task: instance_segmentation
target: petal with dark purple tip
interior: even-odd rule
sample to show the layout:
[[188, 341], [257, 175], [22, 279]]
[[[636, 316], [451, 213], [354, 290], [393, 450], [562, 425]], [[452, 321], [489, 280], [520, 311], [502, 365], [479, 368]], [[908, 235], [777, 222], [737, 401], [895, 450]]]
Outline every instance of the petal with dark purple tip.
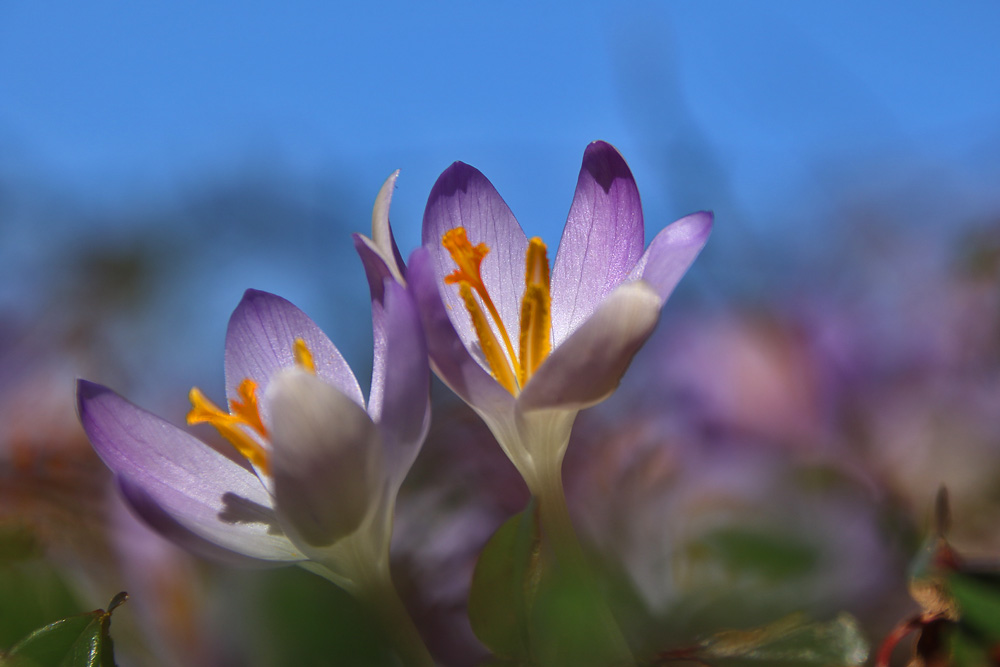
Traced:
[[486, 410], [510, 410], [513, 406], [513, 398], [470, 353], [454, 328], [440, 295], [437, 278], [432, 265], [432, 259], [427, 248], [418, 248], [411, 254], [408, 264], [408, 285], [419, 310], [427, 345], [428, 355], [439, 377], [462, 399], [476, 408]]
[[573, 201], [559, 246], [552, 273], [552, 314], [554, 343], [558, 345], [582, 322], [589, 317], [600, 302], [624, 280], [643, 253], [644, 237], [643, 219], [640, 198], [632, 173], [617, 150], [605, 142], [594, 142], [586, 148]]
[[297, 561], [305, 558], [282, 533], [276, 521], [270, 496], [254, 473], [206, 445], [186, 432], [132, 404], [111, 390], [97, 384], [81, 380], [78, 384], [77, 394], [81, 422], [96, 452], [119, 479], [120, 484], [131, 491], [132, 501], [146, 503], [147, 517], [155, 506], [185, 529], [228, 550], [256, 559], [276, 561]]
[[464, 227], [471, 245], [485, 243], [490, 250], [482, 263], [482, 277], [512, 340], [517, 342], [519, 333], [520, 301], [524, 290], [525, 258], [527, 238], [507, 205], [483, 173], [466, 164], [456, 161], [439, 177], [430, 194], [423, 219], [422, 243], [430, 250], [436, 279], [444, 288], [442, 295], [459, 336], [470, 346], [477, 338], [456, 285], [444, 286], [443, 279], [456, 268], [449, 253], [441, 244], [443, 235], [454, 228]]
[[530, 379], [518, 399], [519, 406], [526, 411], [541, 409], [581, 409], [602, 401], [615, 390], [635, 354], [655, 328], [662, 303], [651, 287], [640, 281], [624, 284], [612, 293], [599, 305], [590, 318], [581, 324], [559, 347], [555, 348]]
[[[295, 365], [294, 340], [302, 337], [311, 352], [318, 376], [337, 387], [359, 405], [364, 407], [364, 400], [356, 378], [335, 346], [316, 324], [303, 312], [285, 299], [269, 293], [256, 290], [248, 290], [230, 318], [226, 337], [225, 366], [227, 394], [230, 399], [237, 398], [236, 388], [247, 377], [257, 382], [258, 398], [264, 394], [272, 376], [279, 369]], [[265, 405], [261, 405], [262, 416], [267, 424], [269, 416]]]
[[710, 234], [713, 222], [713, 215], [709, 212], [699, 212], [685, 217], [671, 224], [658, 233], [629, 276], [630, 280], [641, 279], [649, 284], [657, 293], [663, 301], [667, 299], [702, 249]]

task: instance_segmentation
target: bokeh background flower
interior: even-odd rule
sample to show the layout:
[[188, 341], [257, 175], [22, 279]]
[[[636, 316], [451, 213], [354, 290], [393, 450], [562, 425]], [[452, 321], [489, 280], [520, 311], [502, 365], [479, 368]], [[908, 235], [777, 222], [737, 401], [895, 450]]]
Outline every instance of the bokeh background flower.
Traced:
[[[369, 230], [371, 203], [386, 175], [401, 169], [392, 206], [393, 228], [404, 256], [418, 244], [425, 199], [440, 171], [458, 159], [487, 173], [524, 227], [556, 245], [585, 144], [603, 138], [621, 150], [637, 179], [649, 234], [687, 213], [712, 208], [717, 223], [710, 243], [665, 309], [659, 327], [610, 401], [580, 416], [566, 462], [566, 486], [575, 520], [618, 590], [615, 604], [644, 646], [675, 646], [706, 630], [759, 624], [799, 608], [820, 619], [849, 610], [872, 641], [914, 608], [904, 578], [940, 483], [951, 490], [955, 546], [976, 556], [1000, 553], [1000, 189], [1000, 96], [997, 4], [731, 2], [513, 3], [333, 7], [329, 3], [158, 5], [99, 1], [85, 5], [5, 4], [0, 12], [0, 441], [0, 627], [12, 635], [69, 613], [101, 607], [120, 589], [134, 596], [114, 617], [125, 664], [326, 664], [332, 654], [364, 665], [380, 659], [350, 598], [295, 571], [241, 572], [194, 560], [131, 524], [107, 492], [108, 477], [87, 447], [73, 413], [74, 378], [93, 377], [179, 424], [191, 385], [222, 396], [220, 353], [228, 311], [247, 287], [280, 293], [311, 314], [357, 369], [370, 365], [369, 298], [349, 233]], [[398, 582], [433, 648], [445, 664], [472, 664], [483, 655], [462, 618], [467, 581], [479, 546], [527, 497], [523, 483], [473, 414], [438, 386], [431, 436], [401, 492], [394, 556]]]

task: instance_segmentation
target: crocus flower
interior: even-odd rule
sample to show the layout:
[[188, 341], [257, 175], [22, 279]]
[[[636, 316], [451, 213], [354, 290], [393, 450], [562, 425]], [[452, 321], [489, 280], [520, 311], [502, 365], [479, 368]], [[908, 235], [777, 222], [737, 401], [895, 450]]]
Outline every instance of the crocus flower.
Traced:
[[371, 398], [367, 408], [356, 378], [334, 345], [304, 313], [279, 296], [249, 289], [230, 319], [226, 342], [225, 365], [229, 411], [218, 408], [197, 389], [192, 389], [189, 423], [209, 422], [233, 445], [240, 456], [226, 456], [181, 429], [136, 406], [102, 385], [82, 380], [78, 384], [79, 416], [94, 448], [113, 473], [129, 505], [161, 532], [195, 551], [264, 563], [297, 563], [330, 579], [374, 608], [407, 664], [432, 664], [394, 591], [387, 566], [396, 492], [424, 440], [429, 424], [429, 372], [419, 316], [412, 298], [401, 285], [391, 281], [372, 290], [376, 346]]
[[538, 237], [529, 240], [492, 184], [476, 169], [457, 161], [443, 173], [431, 191], [423, 220], [423, 246], [413, 254], [406, 275], [423, 317], [431, 364], [444, 382], [480, 414], [536, 496], [557, 477], [576, 412], [603, 400], [614, 391], [636, 352], [654, 329], [663, 304], [703, 246], [711, 229], [712, 214], [703, 212], [688, 216], [663, 229], [645, 250], [643, 220], [638, 190], [623, 157], [608, 143], [594, 142], [586, 148], [573, 202], [550, 275], [546, 244]]
[[[424, 346], [414, 305], [401, 286], [391, 285], [385, 290], [385, 307], [375, 335], [385, 343], [377, 357], [373, 386], [378, 398], [367, 409], [357, 381], [335, 346], [304, 313], [279, 296], [249, 289], [229, 321], [225, 358], [229, 412], [218, 408], [197, 389], [191, 391], [190, 423], [210, 422], [232, 444], [244, 460], [220, 453], [187, 432], [145, 411], [101, 385], [82, 380], [77, 387], [81, 420], [96, 451], [113, 472], [124, 495], [137, 512], [167, 535], [196, 550], [225, 551], [259, 561], [290, 562], [326, 559], [325, 550], [359, 530], [381, 548], [387, 545], [391, 505], [403, 477], [423, 439], [428, 421], [427, 376], [422, 358]], [[399, 409], [404, 402], [420, 409]]]

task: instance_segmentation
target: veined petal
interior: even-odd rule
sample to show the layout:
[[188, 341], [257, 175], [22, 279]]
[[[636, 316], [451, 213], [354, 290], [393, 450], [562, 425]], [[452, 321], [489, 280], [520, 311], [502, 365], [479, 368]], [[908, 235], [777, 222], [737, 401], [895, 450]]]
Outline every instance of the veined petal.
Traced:
[[[379, 378], [373, 376], [372, 396], [369, 402], [369, 415], [378, 425], [384, 453], [383, 463], [392, 488], [396, 490], [410, 468], [426, 436], [430, 423], [429, 385], [430, 380], [426, 345], [419, 312], [411, 296], [404, 287], [391, 280], [386, 280], [384, 306], [376, 319], [375, 310], [380, 304], [373, 303], [373, 324], [376, 330], [376, 338], [382, 338], [384, 342], [380, 349], [376, 348], [376, 366], [384, 369], [384, 375]], [[376, 380], [380, 383], [376, 391]]]
[[439, 290], [440, 280], [434, 270], [429, 248], [417, 248], [411, 255], [408, 264], [408, 284], [420, 313], [427, 344], [428, 354], [437, 374], [458, 396], [477, 409], [489, 411], [509, 410], [513, 408], [513, 398], [472, 355], [458, 334], [449, 316]]
[[[157, 502], [145, 488], [126, 477], [116, 476], [116, 482], [124, 503], [156, 532], [186, 550], [198, 556], [228, 565], [246, 567], [276, 567], [288, 564], [289, 560], [263, 560], [227, 549], [193, 532], [178, 521]], [[289, 543], [290, 550], [296, 548]]]
[[[230, 319], [226, 337], [225, 366], [227, 394], [230, 399], [239, 398], [236, 389], [246, 377], [257, 383], [258, 397], [266, 392], [272, 377], [279, 369], [295, 365], [294, 343], [297, 338], [303, 339], [312, 355], [318, 376], [338, 388], [360, 406], [364, 407], [364, 399], [355, 376], [333, 343], [307, 315], [285, 299], [269, 293], [256, 290], [247, 290]], [[262, 418], [267, 423], [269, 418], [267, 405], [261, 405]]]
[[[513, 341], [519, 338], [518, 322], [521, 296], [524, 290], [524, 259], [527, 246], [527, 238], [505, 202], [487, 178], [476, 169], [457, 161], [441, 174], [430, 193], [423, 220], [422, 243], [429, 249], [436, 280], [440, 283], [455, 267], [452, 258], [442, 245], [443, 234], [457, 227], [463, 227], [471, 244], [485, 243], [489, 250], [481, 266], [481, 276]], [[466, 345], [473, 345], [477, 337], [456, 287], [450, 286], [440, 295], [447, 307], [456, 331]]]
[[538, 369], [518, 398], [519, 407], [525, 411], [544, 409], [581, 409], [601, 401], [614, 391], [636, 353], [655, 328], [662, 303], [656, 292], [642, 281], [624, 284], [610, 294], [598, 307], [562, 344], [555, 348]]
[[271, 498], [254, 473], [206, 445], [191, 435], [131, 403], [106, 387], [80, 379], [77, 389], [79, 411], [81, 422], [96, 452], [119, 479], [120, 486], [131, 491], [132, 499], [143, 498], [137, 510], [149, 517], [153, 505], [192, 533], [225, 549], [257, 559], [276, 561], [297, 561], [305, 558], [282, 533], [276, 521]]
[[629, 280], [641, 279], [652, 287], [663, 302], [667, 299], [706, 243], [713, 225], [713, 214], [709, 212], [699, 212], [680, 219], [669, 225], [656, 235], [648, 248], [630, 274]]
[[559, 246], [552, 274], [552, 311], [554, 344], [558, 345], [587, 318], [612, 290], [622, 283], [642, 254], [645, 239], [640, 198], [633, 176], [625, 161], [615, 148], [598, 140], [586, 148], [573, 201]]
[[358, 233], [352, 235], [356, 251], [361, 259], [368, 283], [372, 300], [381, 302], [383, 298], [383, 285], [386, 278], [400, 282], [382, 254], [372, 240]]
[[365, 411], [350, 397], [311, 373], [292, 367], [278, 372], [265, 396], [272, 413], [271, 464], [275, 505], [285, 527], [310, 546], [326, 546], [351, 533], [359, 526], [379, 495], [380, 444], [377, 429]]
[[383, 390], [385, 385], [386, 363], [386, 329], [384, 308], [385, 288], [386, 281], [395, 281], [392, 272], [381, 256], [371, 246], [371, 241], [359, 234], [353, 234], [355, 247], [361, 259], [369, 285], [371, 300], [374, 350], [371, 383], [368, 404], [368, 412], [376, 422], [383, 400]]

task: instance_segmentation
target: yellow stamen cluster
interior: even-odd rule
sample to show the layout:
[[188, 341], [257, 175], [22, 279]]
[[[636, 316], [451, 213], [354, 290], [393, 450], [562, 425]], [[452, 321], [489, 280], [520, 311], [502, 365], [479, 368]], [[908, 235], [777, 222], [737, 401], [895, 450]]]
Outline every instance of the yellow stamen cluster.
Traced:
[[[266, 450], [262, 443], [268, 441], [269, 435], [260, 415], [257, 396], [257, 383], [246, 377], [237, 387], [237, 398], [229, 400], [229, 412], [224, 411], [211, 401], [196, 386], [190, 390], [189, 397], [192, 407], [187, 416], [187, 424], [192, 425], [202, 423], [209, 423], [227, 440], [233, 445], [238, 452], [264, 474], [270, 474], [269, 463]], [[293, 349], [296, 365], [315, 375], [315, 366], [311, 352], [303, 339], [295, 338]]]
[[248, 378], [242, 381], [237, 389], [239, 399], [231, 399], [229, 403], [230, 412], [225, 412], [204, 395], [197, 387], [191, 389], [189, 393], [192, 408], [187, 417], [187, 424], [209, 423], [236, 448], [239, 453], [265, 474], [269, 473], [267, 454], [257, 437], [267, 440], [268, 433], [261, 420], [258, 408], [256, 394], [257, 384]]
[[[524, 386], [551, 350], [550, 280], [546, 246], [538, 237], [530, 239], [526, 255], [526, 286], [522, 300], [520, 320], [519, 354], [515, 354], [514, 347], [496, 307], [487, 291], [481, 275], [481, 264], [490, 249], [483, 243], [473, 246], [469, 241], [464, 227], [456, 227], [443, 235], [442, 244], [455, 262], [458, 268], [444, 279], [446, 284], [458, 284], [460, 295], [469, 313], [483, 353], [493, 375], [502, 386], [515, 396]], [[501, 345], [479, 303], [481, 302], [493, 320], [502, 340]]]

